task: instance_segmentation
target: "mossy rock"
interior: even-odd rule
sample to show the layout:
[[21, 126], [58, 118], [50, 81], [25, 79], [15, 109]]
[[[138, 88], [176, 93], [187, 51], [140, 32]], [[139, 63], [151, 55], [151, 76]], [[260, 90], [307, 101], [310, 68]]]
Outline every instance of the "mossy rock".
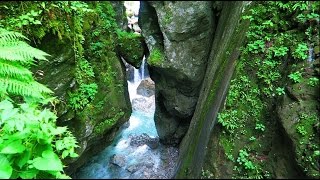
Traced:
[[150, 52], [150, 56], [148, 58], [148, 64], [151, 66], [159, 66], [164, 62], [165, 58], [164, 52], [159, 48], [155, 48]]
[[123, 36], [120, 36], [118, 40], [118, 47], [117, 45], [118, 52], [127, 62], [136, 68], [138, 68], [141, 66], [143, 57], [145, 53], [146, 47], [143, 37], [139, 36], [141, 35], [131, 33], [127, 33]]

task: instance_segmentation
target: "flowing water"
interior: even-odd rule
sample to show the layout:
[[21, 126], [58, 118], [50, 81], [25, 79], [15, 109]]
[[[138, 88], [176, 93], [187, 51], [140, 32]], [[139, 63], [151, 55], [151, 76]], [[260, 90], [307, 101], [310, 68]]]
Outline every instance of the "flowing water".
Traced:
[[[110, 178], [114, 179], [141, 178], [171, 178], [173, 175], [173, 170], [178, 154], [177, 148], [170, 147], [166, 147], [158, 143], [157, 133], [154, 122], [155, 96], [145, 97], [137, 94], [137, 88], [142, 80], [149, 77], [148, 71], [145, 67], [145, 59], [143, 59], [142, 65], [139, 70], [134, 68], [134, 75], [133, 82], [127, 81], [130, 98], [133, 108], [131, 116], [128, 122], [121, 127], [112, 144], [107, 147], [101, 152], [94, 157], [76, 172], [75, 178], [82, 179], [96, 179], [101, 178], [105, 179]], [[145, 99], [141, 103], [150, 102], [153, 104], [148, 108], [136, 108], [142, 104], [132, 102], [140, 99]]]

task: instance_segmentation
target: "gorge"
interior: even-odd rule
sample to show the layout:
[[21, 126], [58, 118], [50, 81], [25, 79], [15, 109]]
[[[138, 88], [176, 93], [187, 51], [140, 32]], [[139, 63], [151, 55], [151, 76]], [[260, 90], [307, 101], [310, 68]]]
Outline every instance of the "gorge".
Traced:
[[[280, 179], [285, 178], [319, 178], [320, 160], [319, 138], [320, 132], [319, 112], [320, 70], [319, 43], [319, 2], [309, 2], [197, 1], [100, 1], [84, 2], [80, 1], [34, 2], [9, 2], [0, 2], [0, 28], [21, 33], [29, 39], [28, 44], [49, 54], [47, 60], [37, 61], [29, 64], [25, 62], [10, 62], [20, 56], [11, 52], [12, 57], [6, 54], [6, 45], [15, 48], [13, 43], [1, 44], [13, 37], [22, 37], [0, 30], [0, 40], [0, 66], [0, 128], [5, 129], [0, 136], [0, 167], [0, 178], [40, 178], [44, 177], [63, 178], [67, 176], [78, 179], [123, 179], [224, 178]], [[69, 135], [53, 134], [58, 131], [50, 130], [53, 136], [37, 135], [30, 151], [30, 140], [9, 140], [17, 133], [27, 131], [18, 126], [13, 130], [5, 130], [14, 125], [7, 120], [22, 119], [16, 113], [27, 113], [26, 105], [19, 107], [22, 102], [30, 104], [37, 102], [37, 107], [53, 112], [56, 116], [56, 127], [67, 127]], [[13, 90], [7, 81], [28, 73], [9, 70], [8, 64], [14, 67], [27, 67], [32, 71], [34, 79], [53, 91], [40, 100]], [[56, 162], [59, 166], [38, 166], [43, 158], [48, 162]], [[8, 98], [16, 104], [11, 106], [19, 109], [9, 111]], [[39, 125], [39, 132], [46, 132], [45, 125]], [[65, 136], [76, 139], [76, 145], [72, 144]], [[40, 113], [24, 117], [46, 117]], [[27, 81], [28, 77], [16, 80]], [[132, 11], [131, 6], [140, 8]]]

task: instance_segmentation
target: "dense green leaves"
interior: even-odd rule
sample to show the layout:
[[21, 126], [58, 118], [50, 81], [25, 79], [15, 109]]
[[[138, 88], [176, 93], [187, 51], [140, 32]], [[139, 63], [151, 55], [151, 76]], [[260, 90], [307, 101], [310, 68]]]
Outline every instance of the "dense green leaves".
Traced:
[[0, 152], [2, 154], [12, 154], [21, 153], [25, 150], [25, 146], [21, 144], [23, 143], [22, 142], [19, 138], [18, 140], [11, 142], [7, 144], [3, 144], [2, 147], [3, 147]]
[[[13, 167], [22, 173], [18, 175], [22, 178], [29, 177], [35, 177], [41, 171], [55, 171], [59, 172], [63, 171], [63, 165], [59, 157], [64, 158], [68, 156], [76, 157], [75, 150], [76, 146], [76, 140], [68, 130], [66, 127], [56, 127], [55, 123], [57, 118], [55, 114], [46, 109], [41, 111], [36, 108], [38, 107], [27, 104], [22, 104], [16, 108], [13, 105], [11, 101], [5, 100], [0, 103], [0, 114], [1, 118], [5, 114], [10, 114], [12, 115], [3, 117], [8, 117], [1, 125], [2, 131], [5, 133], [0, 134], [0, 139], [1, 143], [0, 148], [0, 153], [1, 157], [5, 157], [9, 162], [10, 167]], [[11, 168], [7, 168], [2, 170], [7, 172]], [[3, 159], [3, 163], [8, 162]], [[15, 157], [11, 155], [15, 153]], [[16, 112], [13, 114], [9, 112]]]
[[[0, 178], [21, 178], [25, 179], [32, 178], [42, 178], [44, 173], [46, 178], [69, 178], [63, 172], [63, 165], [60, 159], [68, 157], [78, 157], [75, 152], [76, 144], [76, 139], [66, 127], [56, 127], [56, 121], [57, 117], [54, 113], [47, 109], [39, 110], [39, 104], [46, 104], [50, 101], [52, 101], [52, 97], [47, 98], [43, 97], [53, 92], [43, 85], [34, 80], [31, 73], [26, 67], [36, 59], [45, 59], [46, 53], [30, 46], [19, 39], [27, 39], [21, 34], [0, 29]], [[19, 101], [19, 105], [8, 97], [11, 95], [20, 95], [24, 97], [25, 103]], [[28, 15], [37, 16], [37, 12], [32, 12]], [[56, 141], [60, 142], [59, 147], [56, 147]], [[34, 23], [39, 24], [36, 20]]]
[[[317, 63], [313, 63], [312, 50], [319, 47], [319, 13], [320, 3], [309, 1], [290, 1], [286, 2], [282, 1], [263, 1], [259, 2], [252, 2], [242, 19], [250, 21], [249, 31], [247, 33], [247, 43], [241, 49], [241, 53], [236, 76], [231, 82], [224, 109], [218, 114], [218, 122], [222, 129], [222, 134], [219, 135], [219, 143], [224, 149], [226, 158], [233, 162], [234, 166], [233, 178], [243, 178], [256, 179], [276, 177], [267, 166], [271, 163], [257, 158], [260, 157], [266, 157], [270, 158], [268, 145], [272, 132], [274, 116], [269, 114], [275, 110], [276, 99], [285, 94], [290, 86], [295, 86], [299, 87], [307, 82], [311, 90], [315, 89], [314, 87], [319, 84], [319, 80], [316, 75], [311, 73], [313, 68], [316, 73]], [[316, 137], [312, 132], [315, 128], [314, 120], [310, 117], [299, 120], [300, 124], [297, 128], [298, 134], [306, 138], [301, 144], [308, 142], [302, 153], [297, 155], [304, 164], [299, 164], [308, 176], [318, 178], [319, 162], [313, 151], [319, 152], [319, 145], [309, 143]], [[303, 64], [303, 68], [299, 68]], [[313, 123], [305, 123], [309, 121]]]
[[1, 154], [0, 155], [0, 179], [9, 179], [12, 173], [12, 169], [13, 170], [11, 166], [9, 161], [8, 161], [7, 157]]

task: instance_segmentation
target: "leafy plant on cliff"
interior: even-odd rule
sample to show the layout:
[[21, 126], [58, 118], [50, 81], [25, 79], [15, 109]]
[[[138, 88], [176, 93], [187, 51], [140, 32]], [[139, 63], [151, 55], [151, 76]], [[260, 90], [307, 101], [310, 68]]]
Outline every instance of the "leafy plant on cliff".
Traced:
[[[258, 3], [252, 2], [249, 12], [242, 17], [251, 21], [247, 37], [247, 44], [242, 48], [235, 78], [231, 81], [225, 107], [218, 115], [218, 122], [222, 129], [219, 141], [225, 152], [225, 158], [230, 160], [236, 166], [234, 170], [233, 178], [271, 178], [275, 175], [269, 173], [270, 169], [265, 165], [270, 163], [265, 161], [266, 157], [270, 158], [269, 154], [270, 148], [270, 143], [275, 134], [276, 124], [273, 124], [273, 117], [268, 113], [274, 110], [272, 106], [279, 98], [276, 94], [281, 95], [285, 94], [284, 87], [291, 84], [286, 78], [289, 77], [294, 83], [305, 82], [303, 69], [293, 70], [293, 72], [287, 71], [288, 65], [292, 65], [296, 63], [306, 63], [309, 48], [319, 46], [319, 28], [317, 27], [319, 22], [319, 12], [316, 10], [320, 8], [320, 3], [308, 1], [296, 2], [284, 2], [282, 1], [270, 2], [263, 1]], [[309, 177], [319, 178], [319, 173], [315, 170], [319, 170], [319, 164], [317, 163], [319, 156], [315, 155], [319, 150], [317, 143], [319, 138], [315, 138], [318, 134], [314, 131], [316, 124], [309, 125], [312, 118], [299, 122], [297, 128], [298, 137], [302, 138], [301, 145], [297, 147], [297, 155], [299, 164]], [[243, 164], [235, 163], [232, 157], [239, 155], [239, 160]], [[257, 168], [253, 170], [249, 159]], [[234, 129], [230, 131], [231, 124], [236, 124]], [[315, 85], [309, 78], [309, 86]], [[239, 150], [246, 150], [247, 154], [243, 152], [238, 154]], [[229, 142], [224, 139], [231, 139]]]
[[[30, 46], [19, 39], [27, 39], [22, 34], [0, 29], [0, 88], [1, 86], [0, 117], [0, 179], [6, 179], [11, 178], [15, 179], [20, 178], [24, 179], [37, 178], [69, 178], [63, 171], [63, 164], [61, 160], [67, 157], [77, 157], [75, 150], [77, 143], [75, 138], [66, 127], [57, 127], [56, 122], [57, 116], [48, 109], [41, 109], [40, 104], [46, 104], [53, 99], [48, 94], [44, 97], [43, 93], [52, 93], [52, 91], [34, 80], [31, 72], [26, 68], [33, 63], [35, 58], [42, 60], [46, 60], [47, 53]], [[11, 99], [12, 95], [22, 95], [26, 102], [22, 103], [18, 98], [17, 103]]]
[[89, 84], [80, 84], [79, 90], [78, 88], [77, 91], [73, 93], [69, 93], [70, 98], [69, 99], [69, 105], [72, 109], [76, 110], [80, 110], [84, 108], [87, 104], [93, 100], [96, 93], [97, 93], [98, 87], [96, 83], [93, 83]]
[[161, 50], [157, 48], [154, 48], [151, 52], [151, 53], [148, 59], [148, 64], [153, 65], [159, 65], [164, 59], [164, 55], [162, 51], [161, 53]]

